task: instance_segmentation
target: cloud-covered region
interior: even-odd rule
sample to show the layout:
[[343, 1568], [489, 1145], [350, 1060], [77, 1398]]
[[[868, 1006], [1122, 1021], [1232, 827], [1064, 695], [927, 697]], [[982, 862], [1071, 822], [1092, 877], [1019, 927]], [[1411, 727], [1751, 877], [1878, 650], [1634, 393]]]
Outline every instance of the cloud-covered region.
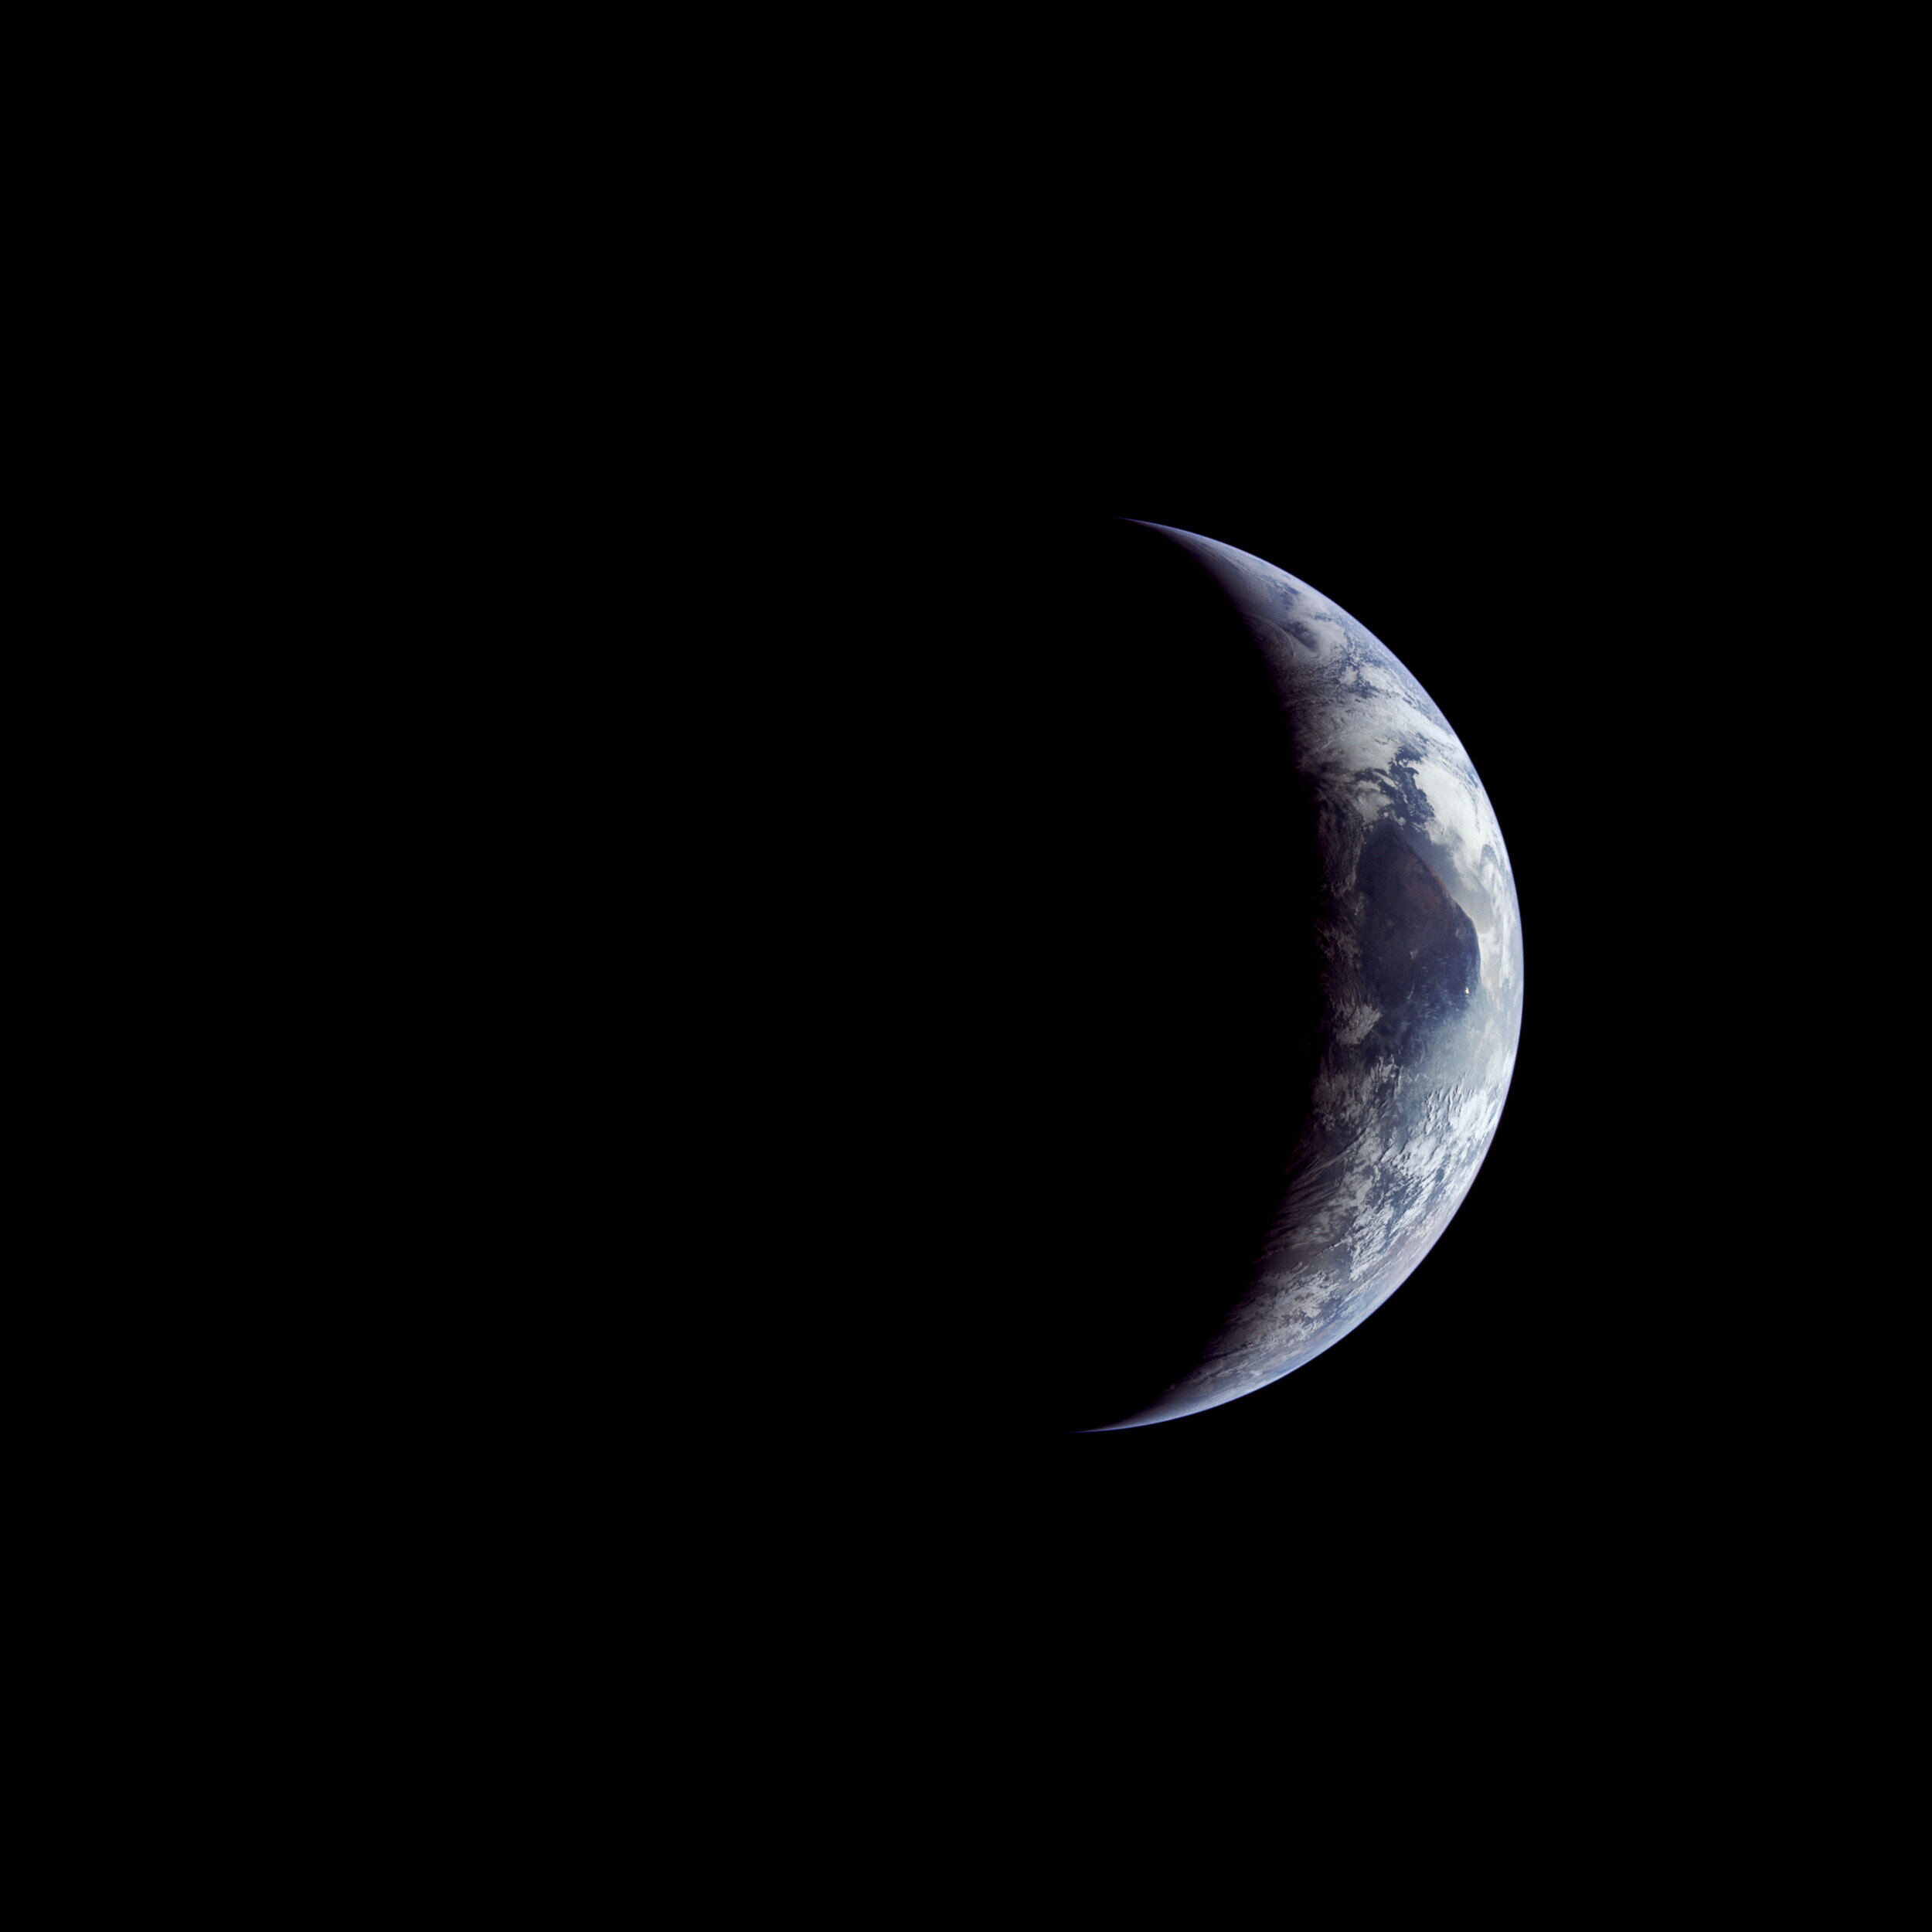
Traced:
[[1392, 652], [1347, 614], [1284, 570], [1209, 539], [1165, 531], [1220, 583], [1263, 651], [1291, 726], [1297, 762], [1321, 812], [1326, 899], [1317, 935], [1324, 952], [1328, 1022], [1310, 1126], [1284, 1181], [1282, 1206], [1252, 1284], [1197, 1368], [1139, 1420], [1152, 1421], [1213, 1406], [1277, 1379], [1339, 1340], [1400, 1285], [1427, 1253], [1464, 1197], [1493, 1137], [1513, 1070], [1522, 1004], [1522, 950], [1517, 896], [1502, 832], [1471, 762], [1443, 714]]

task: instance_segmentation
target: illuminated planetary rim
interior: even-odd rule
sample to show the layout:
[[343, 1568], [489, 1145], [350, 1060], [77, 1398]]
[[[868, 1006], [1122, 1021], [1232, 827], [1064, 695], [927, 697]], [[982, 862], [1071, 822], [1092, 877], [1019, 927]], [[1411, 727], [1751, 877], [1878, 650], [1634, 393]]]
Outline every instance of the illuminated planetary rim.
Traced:
[[1247, 1290], [1195, 1366], [1148, 1408], [1109, 1426], [1131, 1427], [1192, 1413], [1247, 1394], [1288, 1373], [1345, 1337], [1409, 1277], [1463, 1202], [1495, 1135], [1515, 1065], [1523, 1005], [1523, 957], [1517, 894], [1500, 826], [1467, 752], [1437, 706], [1384, 645], [1346, 613], [1283, 570], [1208, 538], [1149, 524], [1202, 565], [1229, 598], [1264, 655], [1291, 726], [1297, 765], [1320, 811], [1325, 901], [1317, 934], [1324, 956], [1327, 1019], [1311, 1122], [1294, 1152], [1272, 1231]]

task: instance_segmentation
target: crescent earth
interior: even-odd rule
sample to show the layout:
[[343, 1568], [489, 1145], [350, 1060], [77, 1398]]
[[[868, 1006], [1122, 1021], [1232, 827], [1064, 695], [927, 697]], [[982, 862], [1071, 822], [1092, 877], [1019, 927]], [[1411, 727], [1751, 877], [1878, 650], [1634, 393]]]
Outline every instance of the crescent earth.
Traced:
[[1291, 731], [1296, 765], [1318, 809], [1324, 895], [1316, 937], [1322, 953], [1326, 1019], [1314, 1100], [1285, 1178], [1280, 1208], [1249, 1286], [1195, 1366], [1148, 1407], [1108, 1427], [1139, 1427], [1215, 1407], [1280, 1379], [1341, 1340], [1393, 1294], [1426, 1256], [1466, 1196], [1495, 1135], [1515, 1063], [1523, 1004], [1523, 953], [1515, 885], [1497, 818], [1466, 751], [1441, 712], [1389, 649], [1348, 614], [1284, 570], [1209, 538], [1146, 525], [1188, 553], [1218, 583], [1262, 653]]

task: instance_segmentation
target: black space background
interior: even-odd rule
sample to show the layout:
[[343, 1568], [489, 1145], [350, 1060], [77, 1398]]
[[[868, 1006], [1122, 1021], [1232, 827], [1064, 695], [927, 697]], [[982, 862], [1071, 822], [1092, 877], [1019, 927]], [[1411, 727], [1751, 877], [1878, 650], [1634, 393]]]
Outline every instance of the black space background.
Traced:
[[[566, 1087], [515, 1121], [567, 1170], [502, 1321], [504, 1372], [475, 1396], [502, 1464], [485, 1488], [532, 1532], [513, 1573], [548, 1592], [588, 1562], [609, 1575], [556, 1594], [570, 1614], [609, 1604], [655, 1690], [805, 1689], [810, 1784], [867, 1683], [883, 1687], [916, 1745], [974, 1737], [985, 1712], [934, 1724], [932, 1688], [1012, 1682], [1002, 1651], [1056, 1679], [1086, 1676], [1131, 1733], [1216, 1709], [1292, 1746], [1298, 1699], [1412, 1656], [1471, 1702], [1440, 1735], [1483, 1743], [1498, 1675], [1557, 1712], [1646, 1644], [1700, 1679], [1725, 1674], [1780, 1712], [1782, 1680], [1737, 1672], [1737, 1632], [1777, 1626], [1800, 1581], [1836, 1587], [1852, 1552], [1845, 1498], [1885, 1464], [1866, 1392], [1889, 1295], [1828, 1171], [1837, 1082], [1894, 1009], [1842, 998], [1832, 944], [1869, 930], [1835, 855], [1863, 802], [1846, 712], [1903, 702], [1904, 645], [1870, 611], [1874, 563], [1906, 548], [1905, 492], [1863, 488], [1852, 432], [1896, 421], [1903, 385], [1866, 377], [1811, 260], [1767, 248], [1762, 280], [1709, 300], [1723, 212], [1699, 201], [1681, 264], [1558, 220], [1488, 256], [1418, 254], [1379, 226], [1379, 287], [1265, 236], [1253, 258], [1217, 251], [1185, 208], [1138, 196], [1117, 264], [1081, 265], [1083, 218], [980, 281], [937, 225], [929, 277], [904, 236], [868, 237], [849, 274], [812, 237], [793, 277], [732, 284], [689, 356], [655, 359], [627, 338], [622, 383], [571, 352], [545, 372], [585, 443], [582, 462], [521, 466], [518, 485], [566, 505], [516, 651], [569, 680], [528, 793], [562, 800], [560, 828], [525, 859], [544, 885], [521, 930], [557, 961], [554, 991], [512, 992]], [[1290, 570], [1366, 624], [1420, 681], [1461, 738], [1496, 809], [1519, 892], [1527, 981], [1519, 1062], [1495, 1141], [1459, 1212], [1406, 1284], [1341, 1344], [1269, 1389], [1198, 1417], [1097, 1436], [1013, 1427], [1002, 1398], [1038, 1342], [987, 1230], [1015, 1225], [971, 1163], [1034, 1125], [1025, 1030], [987, 1025], [974, 976], [1002, 875], [978, 853], [967, 774], [978, 743], [1025, 726], [1029, 692], [998, 651], [1012, 551], [1053, 587], [1056, 529], [1123, 516], [1201, 532]], [[715, 1665], [649, 1633], [660, 1599], [723, 1634]], [[1033, 1740], [995, 1721], [992, 1794]], [[750, 1764], [767, 1742], [764, 1710], [719, 1735]], [[1736, 1610], [1712, 1614], [1694, 1592], [1717, 1576], [1748, 1583]], [[1083, 586], [1102, 628], [1114, 586]]]
[[[1866, 803], [1844, 720], [1849, 684], [1869, 720], [1901, 695], [1903, 647], [1866, 615], [1874, 559], [1903, 548], [1906, 491], [1855, 491], [1846, 434], [1902, 406], [1818, 318], [1838, 298], [1815, 262], [1770, 250], [1762, 284], [1699, 307], [1704, 216], [1680, 270], [1579, 230], [1580, 274], [1556, 275], [1559, 232], [1443, 265], [1378, 227], [1379, 287], [1267, 236], [1247, 259], [1217, 250], [1182, 206], [1137, 196], [1117, 264], [1068, 263], [1082, 223], [982, 276], [933, 223], [929, 274], [903, 236], [866, 233], [849, 268], [812, 229], [788, 273], [718, 225], [743, 274], [671, 278], [692, 332], [668, 355], [622, 312], [601, 356], [565, 308], [554, 353], [530, 355], [530, 430], [462, 393], [488, 515], [464, 515], [447, 577], [479, 587], [479, 633], [505, 637], [486, 730], [470, 730], [437, 689], [416, 729], [474, 760], [408, 866], [414, 897], [442, 889], [444, 821], [488, 798], [461, 953], [404, 1014], [413, 1038], [458, 1009], [477, 961], [500, 962], [508, 1077], [492, 1010], [465, 1026], [456, 1101], [493, 1143], [463, 1199], [481, 1261], [405, 1254], [437, 1287], [420, 1349], [376, 1343], [410, 1415], [447, 1389], [419, 1479], [372, 1452], [403, 1545], [434, 1552], [452, 1518], [479, 1526], [480, 1599], [554, 1604], [545, 1665], [597, 1652], [583, 1629], [609, 1617], [651, 1701], [773, 1683], [818, 1700], [798, 1734], [808, 1786], [835, 1767], [855, 1681], [879, 1683], [927, 1743], [925, 1690], [1020, 1645], [1049, 1672], [1101, 1669], [1100, 1694], [1138, 1727], [1166, 1665], [1182, 1710], [1274, 1720], [1311, 1684], [1393, 1660], [1375, 1621], [1476, 1703], [1444, 1736], [1478, 1734], [1488, 1687], [1455, 1634], [1470, 1620], [1542, 1689], [1532, 1640], [1554, 1634], [1577, 1680], [1642, 1634], [1698, 1672], [1737, 1628], [1687, 1608], [1686, 1579], [1754, 1564], [1774, 1611], [1792, 1578], [1841, 1575], [1842, 1502], [1873, 1466], [1866, 1390], [1888, 1290], [1820, 1165], [1845, 1120], [1831, 1086], [1904, 1003], [1897, 975], [1842, 998], [1831, 947], [1869, 930], [1834, 858]], [[1038, 1341], [985, 1230], [1016, 1225], [959, 1157], [1036, 1131], [1025, 1032], [987, 1024], [974, 974], [999, 896], [961, 785], [979, 742], [1026, 726], [1029, 690], [998, 651], [1011, 556], [1055, 586], [1055, 530], [1117, 517], [1194, 530], [1281, 566], [1352, 613], [1418, 678], [1464, 742], [1499, 817], [1521, 901], [1526, 994], [1517, 1067], [1495, 1141], [1461, 1209], [1409, 1281], [1342, 1343], [1268, 1389], [1197, 1417], [1100, 1435], [1016, 1426], [1002, 1398]], [[488, 665], [434, 588], [407, 623], [451, 644], [457, 692]], [[760, 1776], [773, 1713], [718, 1725], [722, 1747]], [[696, 1643], [653, 1634], [664, 1607], [690, 1614]], [[1079, 586], [1103, 628], [1116, 586]]]

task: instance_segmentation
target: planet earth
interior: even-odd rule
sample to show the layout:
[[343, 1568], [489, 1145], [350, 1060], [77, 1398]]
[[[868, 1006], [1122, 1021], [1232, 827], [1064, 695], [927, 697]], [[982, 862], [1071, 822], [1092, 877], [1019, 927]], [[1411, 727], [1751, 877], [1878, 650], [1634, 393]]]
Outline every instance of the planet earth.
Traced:
[[1304, 1067], [1311, 1091], [1294, 1100], [1293, 1141], [1277, 1170], [1272, 1217], [1241, 1287], [1185, 1369], [1131, 1411], [1080, 1425], [1090, 1430], [1135, 1427], [1193, 1414], [1249, 1394], [1287, 1375], [1349, 1335], [1414, 1273], [1465, 1199], [1495, 1137], [1515, 1063], [1523, 1009], [1524, 961], [1517, 890], [1498, 818], [1466, 750], [1441, 711], [1389, 649], [1349, 614], [1283, 569], [1204, 536], [1143, 523], [1204, 573], [1246, 632], [1273, 690], [1304, 811], [1313, 815], [1315, 861], [1308, 914], [1318, 1009]]

